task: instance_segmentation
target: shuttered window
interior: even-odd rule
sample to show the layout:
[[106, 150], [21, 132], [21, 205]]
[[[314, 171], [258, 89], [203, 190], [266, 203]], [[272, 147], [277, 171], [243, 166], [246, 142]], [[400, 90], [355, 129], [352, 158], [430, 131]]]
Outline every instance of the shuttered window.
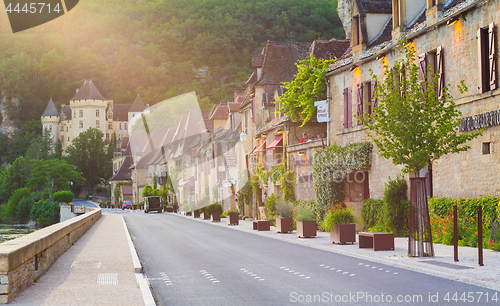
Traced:
[[350, 87], [344, 89], [344, 128], [348, 128], [352, 126], [352, 90]]
[[425, 92], [427, 88], [427, 54], [425, 53], [419, 55], [419, 74], [422, 81], [422, 93], [426, 93]]
[[357, 125], [362, 125], [361, 118], [363, 115], [363, 83], [359, 83], [357, 87]]
[[[427, 90], [428, 82], [429, 78], [428, 73], [438, 73], [438, 78], [437, 82], [436, 91], [438, 99], [442, 97], [443, 93], [444, 81], [444, 67], [443, 54], [444, 54], [442, 46], [438, 46], [435, 50], [419, 55], [419, 74], [422, 81], [422, 94]], [[429, 72], [429, 66], [431, 66], [431, 70]]]
[[436, 70], [438, 73], [437, 94], [439, 99], [441, 99], [443, 95], [443, 89], [445, 85], [444, 80], [444, 75], [443, 54], [443, 50], [442, 46], [439, 46], [436, 51], [436, 58], [435, 56], [436, 61], [435, 66], [436, 64]]
[[496, 54], [495, 45], [496, 35], [495, 30], [494, 23], [491, 23], [488, 27], [484, 28], [480, 28], [477, 33], [479, 64], [479, 82], [478, 86], [480, 93], [485, 92], [496, 89]]
[[368, 100], [369, 98], [370, 104], [369, 113], [371, 114], [373, 113], [375, 108], [377, 105], [377, 100], [374, 95], [374, 91], [376, 86], [377, 86], [377, 81], [373, 80], [370, 82], [369, 91], [369, 95]]

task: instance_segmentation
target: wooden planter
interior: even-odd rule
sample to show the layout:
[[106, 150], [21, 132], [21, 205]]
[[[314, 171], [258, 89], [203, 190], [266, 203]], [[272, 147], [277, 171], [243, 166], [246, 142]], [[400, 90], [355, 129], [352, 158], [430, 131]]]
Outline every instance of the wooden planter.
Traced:
[[186, 216], [191, 216], [192, 214], [192, 212], [186, 212]]
[[203, 220], [206, 220], [211, 219], [210, 215], [208, 213], [204, 212], [203, 215]]
[[229, 214], [231, 215], [227, 215], [227, 219], [228, 225], [238, 225], [239, 223], [238, 214]]
[[281, 218], [277, 217], [276, 220], [276, 228], [278, 233], [291, 233], [293, 230], [293, 219], [291, 218]]
[[348, 242], [353, 243], [357, 242], [356, 241], [356, 228], [354, 223], [350, 224], [339, 224], [335, 225], [333, 229], [330, 233], [330, 240], [334, 243], [344, 244]]
[[317, 233], [316, 222], [317, 221], [304, 221], [298, 220], [296, 221], [297, 227], [297, 236], [300, 237], [304, 238], [311, 237], [315, 237]]
[[212, 212], [211, 217], [211, 221], [214, 222], [220, 222], [220, 214], [221, 216], [220, 212]]
[[200, 218], [200, 213], [196, 211], [193, 211], [193, 217], [196, 218]]

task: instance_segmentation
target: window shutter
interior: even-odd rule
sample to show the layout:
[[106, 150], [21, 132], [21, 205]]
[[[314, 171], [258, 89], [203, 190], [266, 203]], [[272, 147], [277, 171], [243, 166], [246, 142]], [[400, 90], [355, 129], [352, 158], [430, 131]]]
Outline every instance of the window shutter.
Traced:
[[348, 126], [351, 127], [352, 127], [352, 89], [350, 86], [348, 89]]
[[369, 112], [370, 114], [374, 112], [374, 109], [377, 105], [377, 100], [374, 96], [374, 92], [375, 88], [377, 85], [377, 81], [373, 80], [372, 80], [370, 84], [369, 92], [369, 96], [368, 98], [370, 102], [370, 108]]
[[486, 38], [483, 29], [479, 28], [477, 33], [477, 37], [476, 37], [478, 44], [478, 56], [479, 70], [478, 68], [479, 77], [478, 88], [480, 93], [487, 91], [487, 87], [485, 83], [485, 78], [486, 70], [484, 54], [483, 49], [484, 41]]
[[357, 87], [357, 114], [358, 120], [357, 125], [362, 125], [361, 118], [363, 114], [363, 83], [359, 83]]
[[489, 38], [489, 76], [490, 90], [492, 90], [496, 89], [496, 65], [495, 44], [495, 32], [494, 23], [490, 23], [488, 32]]
[[344, 91], [344, 128], [348, 128], [349, 127], [348, 120], [348, 105], [349, 101], [348, 96], [348, 88], [345, 88]]
[[256, 122], [256, 108], [255, 95], [252, 99], [252, 121], [255, 122]]
[[426, 53], [424, 53], [419, 55], [419, 74], [422, 81], [422, 93], [426, 93], [425, 92], [427, 88], [427, 57]]
[[442, 46], [437, 47], [436, 56], [436, 67], [439, 72], [437, 87], [438, 100], [439, 99], [441, 99], [443, 95], [443, 89], [445, 85], [444, 80], [444, 74], [443, 55], [443, 51]]

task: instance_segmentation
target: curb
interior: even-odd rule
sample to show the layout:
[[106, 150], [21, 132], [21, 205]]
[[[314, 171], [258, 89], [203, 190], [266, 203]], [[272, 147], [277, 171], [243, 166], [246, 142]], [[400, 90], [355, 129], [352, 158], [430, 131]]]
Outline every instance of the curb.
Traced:
[[156, 303], [154, 299], [147, 280], [142, 272], [143, 268], [138, 256], [137, 252], [133, 243], [127, 226], [123, 216], [121, 216], [125, 229], [125, 232], [129, 246], [133, 261], [134, 268], [136, 279], [142, 295], [145, 306], [156, 306]]

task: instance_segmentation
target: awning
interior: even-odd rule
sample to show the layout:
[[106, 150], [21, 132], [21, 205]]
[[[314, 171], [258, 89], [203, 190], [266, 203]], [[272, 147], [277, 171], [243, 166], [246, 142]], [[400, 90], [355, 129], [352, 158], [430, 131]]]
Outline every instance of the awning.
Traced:
[[256, 154], [261, 151], [261, 149], [266, 142], [267, 141], [263, 141], [257, 148], [254, 152]]
[[194, 176], [193, 176], [187, 180], [180, 183], [179, 186], [180, 187], [184, 187], [185, 185], [189, 185], [193, 183], [194, 183]]
[[276, 137], [267, 148], [267, 150], [274, 150], [276, 145], [283, 139], [283, 135], [279, 135], [281, 136]]

